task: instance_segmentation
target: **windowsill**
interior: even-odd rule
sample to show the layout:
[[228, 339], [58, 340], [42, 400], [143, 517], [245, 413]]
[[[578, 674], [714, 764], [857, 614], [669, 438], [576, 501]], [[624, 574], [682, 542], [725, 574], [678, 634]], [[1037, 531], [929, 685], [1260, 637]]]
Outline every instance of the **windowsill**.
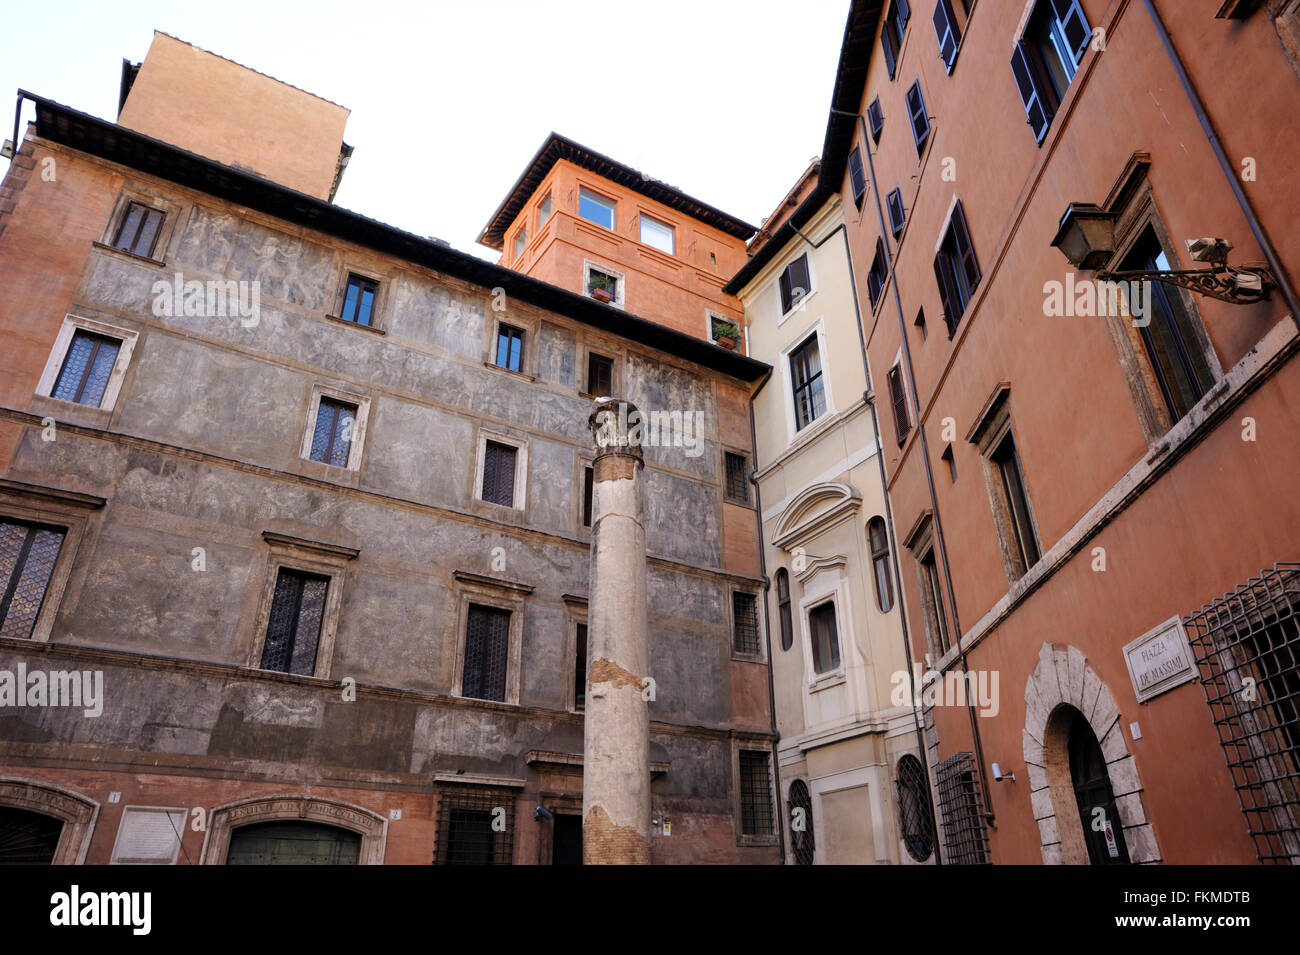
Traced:
[[72, 402], [46, 395], [33, 395], [29, 409], [30, 413], [45, 417], [55, 418], [56, 422], [61, 419], [73, 425], [103, 429], [107, 428], [114, 409]]
[[805, 295], [800, 301], [799, 305], [782, 314], [778, 319], [777, 326], [780, 327], [788, 319], [804, 310], [808, 303], [817, 293], [818, 289], [814, 288]]
[[765, 664], [766, 660], [761, 653], [755, 654], [737, 652], [733, 650], [731, 656], [732, 662], [741, 662], [761, 664]]
[[95, 240], [91, 245], [96, 249], [114, 254], [140, 263], [152, 265], [158, 267], [166, 267], [163, 260], [141, 255], [106, 244]]
[[484, 361], [483, 365], [494, 370], [518, 377], [527, 381], [535, 383], [538, 379], [534, 376], [523, 372], [514, 370], [497, 364], [493, 362]]
[[846, 683], [846, 676], [842, 668], [818, 676], [807, 684], [807, 688], [810, 693], [816, 693]]
[[737, 840], [737, 846], [742, 847], [751, 847], [774, 846], [778, 845], [778, 841], [775, 835], [740, 835]]
[[739, 507], [745, 508], [750, 510], [754, 510], [755, 506], [751, 500], [740, 500], [724, 496], [724, 503], [730, 504]]
[[379, 335], [386, 335], [386, 330], [370, 325], [363, 325], [341, 317], [327, 313], [323, 316], [330, 321]]

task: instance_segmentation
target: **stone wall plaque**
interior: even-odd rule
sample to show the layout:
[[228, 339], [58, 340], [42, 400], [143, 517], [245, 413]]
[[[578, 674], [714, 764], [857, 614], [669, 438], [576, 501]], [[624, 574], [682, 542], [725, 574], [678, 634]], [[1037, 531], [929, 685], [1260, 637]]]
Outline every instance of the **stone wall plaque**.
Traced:
[[1145, 702], [1196, 677], [1197, 673], [1185, 631], [1179, 616], [1174, 616], [1125, 646], [1123, 650], [1130, 677], [1138, 702]]
[[180, 847], [180, 835], [185, 832], [188, 814], [185, 808], [135, 807], [128, 806], [124, 810], [111, 860], [112, 864], [175, 864]]

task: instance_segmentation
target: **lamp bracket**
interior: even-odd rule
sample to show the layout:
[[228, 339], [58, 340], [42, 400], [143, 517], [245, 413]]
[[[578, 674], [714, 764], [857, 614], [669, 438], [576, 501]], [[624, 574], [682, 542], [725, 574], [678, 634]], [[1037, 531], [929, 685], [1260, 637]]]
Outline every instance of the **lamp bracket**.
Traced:
[[[1278, 286], [1272, 274], [1265, 266], [1237, 267], [1222, 265], [1207, 269], [1152, 271], [1113, 271], [1101, 270], [1096, 273], [1097, 281], [1158, 281], [1179, 286], [1233, 304], [1252, 304], [1270, 299], [1272, 290]], [[1237, 275], [1254, 276], [1260, 280], [1261, 288], [1257, 290], [1240, 286], [1236, 280]]]

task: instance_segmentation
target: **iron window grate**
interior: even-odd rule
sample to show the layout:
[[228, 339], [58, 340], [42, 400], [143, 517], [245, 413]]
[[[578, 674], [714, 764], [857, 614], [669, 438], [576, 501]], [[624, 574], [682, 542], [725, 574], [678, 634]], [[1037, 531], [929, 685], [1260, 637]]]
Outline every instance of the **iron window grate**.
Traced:
[[328, 577], [282, 568], [278, 572], [261, 660], [261, 669], [304, 675], [314, 674], [320, 633], [329, 581]]
[[1300, 864], [1300, 563], [1281, 562], [1218, 599], [1210, 602], [1184, 620], [1207, 700], [1259, 861], [1277, 864]]
[[749, 504], [747, 473], [747, 461], [746, 456], [725, 451], [726, 479], [726, 498], [731, 501]]
[[946, 861], [951, 864], [986, 864], [990, 862], [984, 818], [981, 808], [981, 793], [974, 760], [971, 752], [956, 753], [936, 766], [935, 776], [943, 837], [942, 844]]
[[791, 840], [796, 865], [812, 865], [815, 857], [815, 839], [813, 825], [811, 798], [806, 784], [801, 780], [795, 780], [791, 785], [788, 799]]
[[462, 685], [462, 695], [471, 698], [500, 701], [505, 701], [508, 661], [510, 611], [471, 603], [468, 614]]
[[95, 407], [100, 406], [118, 357], [121, 345], [119, 340], [78, 330], [73, 336], [51, 396], [57, 399]]
[[0, 632], [0, 636], [26, 639], [31, 637], [64, 539], [64, 530], [7, 520], [0, 523]]
[[741, 750], [739, 754], [742, 833], [748, 836], [763, 836], [773, 834], [773, 814], [769, 754], [765, 751]]
[[905, 845], [909, 854], [916, 862], [923, 862], [930, 858], [934, 844], [933, 818], [929, 787], [922, 765], [916, 757], [906, 754], [899, 760], [896, 784], [901, 825]]
[[440, 785], [437, 815], [437, 838], [433, 860], [434, 865], [509, 865], [513, 863], [514, 793], [506, 789], [460, 784]]
[[733, 591], [734, 641], [734, 649], [736, 653], [756, 655], [760, 653], [760, 644], [758, 623], [757, 600], [754, 594]]

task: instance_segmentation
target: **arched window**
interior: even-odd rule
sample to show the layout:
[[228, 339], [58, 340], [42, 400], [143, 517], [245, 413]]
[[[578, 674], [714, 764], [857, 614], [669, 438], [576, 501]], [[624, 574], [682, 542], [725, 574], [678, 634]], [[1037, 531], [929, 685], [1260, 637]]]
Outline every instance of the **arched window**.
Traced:
[[788, 651], [792, 646], [793, 634], [790, 597], [789, 578], [788, 572], [782, 568], [777, 571], [776, 578], [780, 625], [781, 629], [781, 645], [783, 651]]
[[923, 767], [917, 757], [907, 754], [898, 761], [897, 787], [901, 827], [905, 845], [909, 854], [918, 862], [925, 862], [934, 850], [933, 819], [928, 784]]
[[813, 865], [815, 849], [811, 801], [806, 783], [801, 780], [796, 780], [790, 785], [788, 802], [791, 839], [795, 863], [799, 865]]
[[890, 569], [888, 535], [883, 518], [876, 516], [871, 519], [868, 525], [868, 531], [873, 567], [873, 576], [878, 605], [882, 612], [890, 612], [893, 603], [892, 580]]

